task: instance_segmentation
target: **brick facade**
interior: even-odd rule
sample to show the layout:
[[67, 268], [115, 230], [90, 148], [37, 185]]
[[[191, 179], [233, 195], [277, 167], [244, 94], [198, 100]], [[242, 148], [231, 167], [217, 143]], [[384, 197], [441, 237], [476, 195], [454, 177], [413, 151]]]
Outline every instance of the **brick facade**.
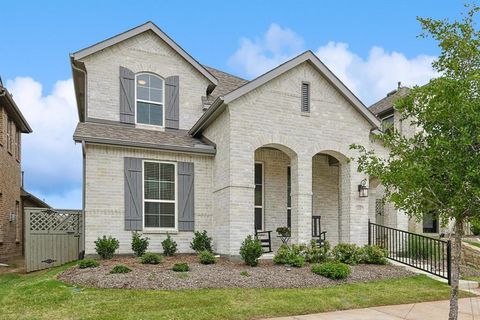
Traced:
[[[0, 106], [0, 198], [0, 261], [13, 257], [22, 255], [23, 231], [22, 225], [21, 202], [20, 192], [21, 184], [21, 173], [19, 148], [15, 148], [15, 135], [21, 135], [13, 121], [8, 121], [6, 109]], [[11, 128], [8, 132], [12, 133], [11, 141], [12, 148], [8, 148], [7, 134], [7, 125]], [[13, 221], [10, 221], [10, 217], [13, 212], [17, 218]]]

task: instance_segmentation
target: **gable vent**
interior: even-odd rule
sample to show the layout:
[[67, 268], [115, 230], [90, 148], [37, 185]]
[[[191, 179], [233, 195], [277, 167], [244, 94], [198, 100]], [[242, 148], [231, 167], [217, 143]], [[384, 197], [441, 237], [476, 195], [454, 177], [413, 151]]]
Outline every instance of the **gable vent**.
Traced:
[[306, 82], [302, 82], [302, 88], [301, 107], [301, 111], [304, 112], [310, 112], [310, 84]]

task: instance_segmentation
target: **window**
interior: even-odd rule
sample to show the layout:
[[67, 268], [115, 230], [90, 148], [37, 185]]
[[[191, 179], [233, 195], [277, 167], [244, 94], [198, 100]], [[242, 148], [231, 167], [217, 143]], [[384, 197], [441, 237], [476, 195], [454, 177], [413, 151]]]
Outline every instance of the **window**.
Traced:
[[291, 169], [290, 165], [287, 169], [287, 227], [290, 228], [291, 228]]
[[439, 225], [438, 221], [438, 217], [436, 213], [432, 212], [423, 216], [423, 232], [426, 233], [438, 233], [439, 231], [438, 225]]
[[382, 119], [382, 129], [384, 132], [392, 128], [393, 128], [394, 124], [394, 115], [391, 115]]
[[17, 160], [20, 160], [20, 154], [21, 146], [20, 141], [21, 133], [17, 128], [15, 138], [15, 151]]
[[143, 169], [144, 191], [144, 228], [157, 228], [173, 230], [177, 229], [177, 214], [176, 169], [176, 163], [144, 161]]
[[255, 165], [255, 176], [254, 181], [255, 179], [254, 206], [254, 218], [255, 230], [263, 230], [263, 200], [264, 196], [263, 191], [263, 183], [264, 185], [263, 176], [263, 163], [257, 162]]
[[304, 112], [310, 112], [310, 84], [306, 82], [302, 82], [302, 88], [301, 107], [301, 111]]
[[13, 122], [9, 119], [7, 117], [7, 134], [6, 132], [7, 138], [7, 151], [12, 152], [12, 134]]
[[21, 230], [20, 211], [20, 205], [19, 201], [16, 201], [15, 206], [15, 224], [16, 222], [15, 230], [15, 239], [16, 243], [19, 243], [20, 241]]
[[164, 83], [163, 79], [152, 74], [144, 73], [136, 75], [136, 123], [159, 126], [164, 126]]

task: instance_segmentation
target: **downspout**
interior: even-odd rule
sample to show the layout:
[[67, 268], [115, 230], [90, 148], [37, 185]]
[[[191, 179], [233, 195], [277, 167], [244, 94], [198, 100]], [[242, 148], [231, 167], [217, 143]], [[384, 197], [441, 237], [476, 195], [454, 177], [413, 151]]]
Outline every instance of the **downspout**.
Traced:
[[86, 190], [86, 148], [85, 141], [82, 141], [82, 160], [83, 158], [82, 168], [83, 172], [82, 173], [82, 180], [83, 178], [82, 185], [82, 223], [82, 238], [81, 242], [82, 248], [82, 255], [84, 258], [85, 252], [85, 233], [86, 229], [85, 222], [85, 206], [86, 200], [85, 202]]

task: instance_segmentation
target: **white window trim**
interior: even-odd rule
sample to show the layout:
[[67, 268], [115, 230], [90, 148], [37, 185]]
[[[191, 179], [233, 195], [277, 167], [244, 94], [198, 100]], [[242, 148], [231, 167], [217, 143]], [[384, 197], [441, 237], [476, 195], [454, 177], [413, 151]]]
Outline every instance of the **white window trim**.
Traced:
[[[166, 111], [165, 104], [165, 79], [162, 77], [154, 73], [150, 72], [140, 72], [135, 74], [135, 84], [134, 88], [135, 96], [134, 106], [135, 110], [135, 124], [139, 126], [145, 127], [156, 128], [165, 128], [165, 115]], [[163, 88], [162, 89], [162, 103], [155, 102], [149, 100], [137, 99], [137, 77], [140, 75], [152, 75], [157, 77], [161, 79]], [[137, 110], [137, 101], [162, 106], [163, 110], [162, 111], [162, 126], [154, 125], [150, 124], [140, 123], [137, 120], [138, 111]]]
[[[142, 208], [143, 232], [178, 232], [178, 184], [177, 163], [169, 161], [147, 160], [143, 160], [142, 163]], [[145, 187], [145, 163], [174, 164], [175, 192], [175, 200], [155, 200], [145, 199], [145, 195], [144, 191]], [[175, 228], [150, 227], [146, 227], [145, 224], [146, 219], [145, 218], [145, 202], [170, 203], [175, 203], [175, 210], [174, 208], [175, 216], [174, 220], [175, 222]]]
[[[255, 164], [261, 164], [262, 168], [262, 204], [261, 206], [255, 205], [255, 195], [254, 198], [254, 209], [261, 208], [262, 210], [262, 217], [261, 221], [262, 223], [262, 227], [261, 229], [257, 229], [256, 230], [254, 225], [254, 228], [256, 231], [264, 231], [265, 229], [265, 169], [264, 162], [262, 161], [255, 161]], [[254, 224], [255, 224], [255, 209], [254, 212], [254, 217], [253, 215], [254, 220]], [[254, 181], [254, 185], [256, 185], [255, 182], [255, 178]], [[254, 167], [254, 171], [255, 173], [255, 169]]]

